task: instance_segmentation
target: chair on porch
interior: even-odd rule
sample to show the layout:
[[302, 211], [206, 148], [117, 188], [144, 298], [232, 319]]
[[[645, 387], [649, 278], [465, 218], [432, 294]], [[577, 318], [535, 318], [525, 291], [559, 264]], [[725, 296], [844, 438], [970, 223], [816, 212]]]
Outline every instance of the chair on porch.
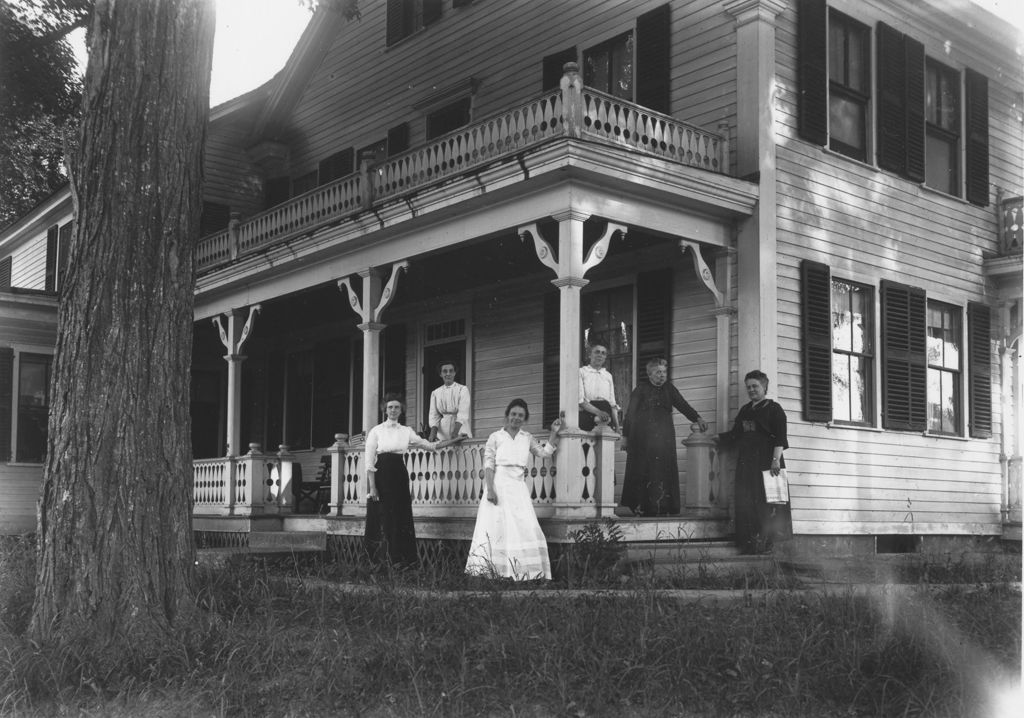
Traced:
[[325, 514], [329, 509], [331, 482], [331, 465], [330, 454], [321, 457], [313, 480], [307, 481], [303, 480], [301, 464], [296, 461], [293, 465], [292, 488], [296, 513], [304, 513]]

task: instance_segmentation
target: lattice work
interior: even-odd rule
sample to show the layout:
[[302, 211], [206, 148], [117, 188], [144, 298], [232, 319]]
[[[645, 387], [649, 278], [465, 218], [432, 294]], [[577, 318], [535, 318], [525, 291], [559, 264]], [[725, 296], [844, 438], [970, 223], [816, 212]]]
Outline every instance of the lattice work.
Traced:
[[230, 532], [197, 530], [193, 532], [195, 543], [197, 549], [223, 548], [244, 548], [248, 546], [249, 536], [248, 532]]
[[[443, 569], [456, 569], [460, 572], [464, 567], [468, 558], [470, 542], [446, 539], [416, 539], [417, 554], [422, 566]], [[328, 535], [326, 544], [328, 561], [350, 565], [367, 565], [368, 561], [362, 536], [346, 535]]]

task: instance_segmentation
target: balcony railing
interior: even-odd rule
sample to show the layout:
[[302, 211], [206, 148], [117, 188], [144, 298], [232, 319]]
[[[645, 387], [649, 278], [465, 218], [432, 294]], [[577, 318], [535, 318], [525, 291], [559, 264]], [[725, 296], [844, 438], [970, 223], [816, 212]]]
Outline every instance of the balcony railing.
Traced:
[[197, 270], [202, 272], [258, 252], [290, 238], [339, 221], [371, 208], [376, 203], [408, 194], [501, 160], [508, 159], [525, 150], [559, 138], [574, 138], [622, 146], [635, 152], [718, 173], [724, 172], [729, 156], [727, 133], [711, 132], [581, 85], [576, 77], [565, 76], [560, 89], [545, 93], [529, 102], [483, 119], [374, 165], [364, 164], [358, 172], [315, 189], [244, 221], [232, 221], [229, 229], [200, 239], [196, 255]]

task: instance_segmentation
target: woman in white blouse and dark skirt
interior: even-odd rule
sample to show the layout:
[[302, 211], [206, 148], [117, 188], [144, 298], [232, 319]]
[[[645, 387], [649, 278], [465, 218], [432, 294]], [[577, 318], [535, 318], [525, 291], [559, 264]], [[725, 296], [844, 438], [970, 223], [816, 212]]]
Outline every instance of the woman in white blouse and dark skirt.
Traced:
[[542, 444], [522, 427], [530, 415], [525, 400], [517, 398], [511, 401], [505, 412], [505, 427], [491, 434], [486, 443], [484, 456], [485, 492], [479, 507], [466, 572], [472, 575], [509, 578], [515, 580], [550, 579], [552, 575], [546, 540], [537, 519], [525, 477], [530, 454], [540, 457], [548, 457], [554, 454], [558, 443], [558, 432], [562, 425], [561, 416], [552, 423], [548, 441]]
[[370, 429], [365, 440], [365, 456], [368, 485], [366, 526], [364, 543], [372, 562], [390, 564], [404, 569], [418, 565], [412, 510], [409, 474], [405, 464], [404, 455], [410, 447], [435, 450], [454, 442], [430, 442], [420, 437], [410, 428], [399, 423], [398, 419], [404, 411], [404, 403], [398, 395], [390, 394], [385, 397], [384, 409], [386, 420]]

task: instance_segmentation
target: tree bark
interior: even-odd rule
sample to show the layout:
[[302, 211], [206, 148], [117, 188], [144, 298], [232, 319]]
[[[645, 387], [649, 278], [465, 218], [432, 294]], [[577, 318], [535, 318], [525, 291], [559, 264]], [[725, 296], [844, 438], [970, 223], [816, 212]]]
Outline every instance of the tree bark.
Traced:
[[194, 545], [191, 530], [191, 467], [189, 393], [194, 281], [193, 248], [199, 232], [203, 149], [207, 118], [213, 36], [212, 0], [97, 0], [91, 24], [80, 146], [71, 170], [76, 216], [65, 283], [61, 290], [43, 492], [38, 521], [39, 554], [31, 633], [41, 643], [75, 643], [135, 652], [149, 641], [168, 635], [193, 607]]

